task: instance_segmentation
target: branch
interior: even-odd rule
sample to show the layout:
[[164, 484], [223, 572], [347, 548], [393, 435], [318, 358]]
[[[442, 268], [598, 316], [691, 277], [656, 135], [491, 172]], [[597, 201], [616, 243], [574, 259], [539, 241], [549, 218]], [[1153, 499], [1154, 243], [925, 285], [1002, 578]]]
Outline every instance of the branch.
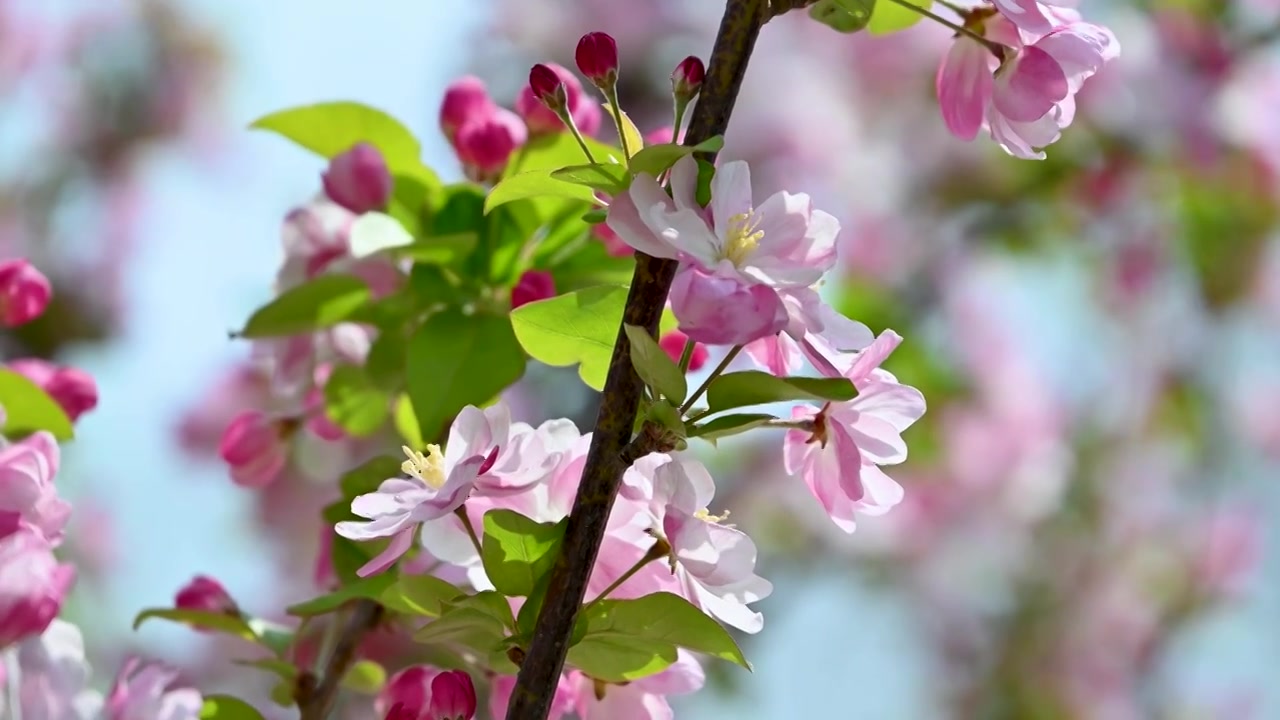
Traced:
[[[548, 591], [511, 697], [506, 720], [546, 720], [562, 671], [570, 639], [625, 466], [622, 452], [631, 437], [643, 385], [631, 364], [629, 341], [620, 326], [603, 391], [600, 408], [581, 482], [566, 528], [562, 550], [551, 573]], [[708, 71], [684, 143], [693, 146], [725, 131], [761, 26], [772, 15], [768, 0], [728, 0], [709, 63]], [[623, 315], [623, 323], [647, 328], [652, 336], [656, 333], [678, 262], [636, 254], [636, 266]]]
[[318, 680], [311, 676], [311, 681], [299, 683], [294, 695], [301, 712], [301, 720], [326, 720], [336, 700], [341, 682], [355, 659], [358, 646], [364, 635], [374, 629], [383, 617], [384, 609], [378, 603], [368, 600], [361, 600], [355, 603], [349, 618], [336, 641]]

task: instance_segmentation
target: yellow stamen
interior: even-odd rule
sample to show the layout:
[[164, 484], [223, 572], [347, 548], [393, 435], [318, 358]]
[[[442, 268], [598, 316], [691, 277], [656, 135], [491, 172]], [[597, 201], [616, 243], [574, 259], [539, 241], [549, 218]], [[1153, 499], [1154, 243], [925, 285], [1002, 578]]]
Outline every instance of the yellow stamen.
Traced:
[[694, 513], [694, 517], [701, 520], [712, 523], [720, 524], [729, 517], [730, 511], [726, 510], [722, 515], [716, 516], [710, 514], [708, 510], [704, 508]]
[[724, 257], [732, 262], [736, 267], [740, 267], [753, 252], [764, 237], [764, 232], [758, 229], [761, 221], [760, 214], [749, 211], [729, 217], [727, 224], [723, 253]]
[[438, 489], [444, 486], [447, 476], [445, 470], [444, 458], [439, 445], [430, 444], [426, 446], [427, 454], [415, 451], [406, 446], [401, 447], [409, 459], [402, 463], [402, 471], [411, 476], [421, 480], [431, 487]]

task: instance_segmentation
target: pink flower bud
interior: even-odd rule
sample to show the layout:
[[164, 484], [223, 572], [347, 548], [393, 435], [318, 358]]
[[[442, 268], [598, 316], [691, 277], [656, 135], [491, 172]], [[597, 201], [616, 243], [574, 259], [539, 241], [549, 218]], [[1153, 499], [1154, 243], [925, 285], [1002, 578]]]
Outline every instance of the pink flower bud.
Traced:
[[333, 202], [357, 214], [384, 209], [391, 196], [394, 182], [380, 150], [370, 144], [361, 141], [345, 152], [333, 158], [322, 178], [325, 193]]
[[[673, 142], [672, 135], [673, 128], [670, 126], [665, 126], [654, 130], [644, 135], [644, 140], [646, 145], [667, 144]], [[679, 143], [683, 142], [686, 131], [682, 129], [674, 142]]]
[[565, 81], [561, 77], [553, 68], [545, 64], [536, 64], [531, 69], [529, 76], [529, 87], [536, 99], [551, 111], [556, 112], [563, 111], [568, 105], [568, 92]]
[[440, 111], [440, 122], [443, 133], [452, 145], [459, 129], [471, 121], [485, 118], [492, 114], [497, 107], [490, 97], [482, 80], [473, 76], [465, 76], [456, 80], [446, 88]]
[[[668, 354], [674, 362], [678, 363], [682, 357], [685, 345], [688, 337], [677, 329], [662, 336], [659, 342], [660, 347]], [[702, 368], [707, 361], [709, 354], [707, 350], [703, 345], [695, 343], [688, 368], [689, 371], [694, 372]]]
[[466, 123], [456, 132], [455, 149], [468, 177], [477, 182], [493, 182], [500, 178], [513, 152], [523, 145], [527, 139], [528, 133], [526, 126], [519, 116], [503, 108], [496, 108], [486, 116]]
[[578, 68], [593, 84], [602, 89], [612, 88], [616, 84], [618, 72], [618, 53], [615, 39], [606, 33], [600, 32], [593, 32], [582, 36], [576, 48], [575, 57]]
[[0, 611], [0, 650], [25, 638], [41, 635], [59, 613], [66, 596], [75, 578], [75, 569], [70, 565], [59, 565], [54, 555], [52, 547], [34, 528], [16, 525], [10, 522], [5, 529], [8, 533], [0, 542]]
[[219, 454], [231, 467], [232, 480], [242, 486], [259, 488], [271, 484], [284, 468], [287, 460], [287, 447], [281, 423], [269, 419], [261, 411], [252, 410], [241, 413], [234, 418], [225, 430], [220, 442]]
[[441, 673], [434, 678], [431, 685], [431, 698], [428, 716], [429, 720], [472, 720], [475, 714], [477, 702], [476, 694], [472, 679], [466, 672], [456, 670]]
[[185, 586], [179, 590], [175, 597], [175, 607], [179, 609], [199, 611], [236, 616], [240, 616], [240, 611], [237, 605], [223, 586], [216, 580], [207, 576], [200, 575], [195, 577]]
[[379, 714], [386, 713], [388, 717], [399, 705], [402, 713], [407, 711], [413, 713], [407, 717], [420, 717], [426, 710], [431, 700], [432, 682], [439, 673], [436, 669], [422, 664], [402, 669], [390, 678], [375, 700], [375, 709]]
[[705, 78], [705, 67], [702, 60], [695, 56], [689, 56], [679, 63], [671, 77], [673, 92], [677, 100], [687, 102], [696, 97], [699, 93]]
[[679, 329], [695, 341], [712, 345], [738, 345], [779, 333], [787, 324], [788, 317], [784, 304], [774, 289], [763, 285], [745, 285], [736, 279], [709, 274], [694, 266], [686, 266], [677, 272], [670, 294], [672, 309], [679, 322]]
[[552, 275], [548, 271], [530, 270], [523, 273], [514, 287], [511, 296], [511, 306], [513, 310], [525, 304], [554, 297], [556, 293]]
[[8, 365], [10, 369], [22, 375], [40, 387], [58, 403], [73, 422], [86, 412], [95, 408], [98, 402], [98, 393], [95, 381], [89, 374], [75, 368], [61, 367], [37, 358], [28, 358], [11, 361]]
[[19, 523], [36, 531], [54, 547], [61, 542], [71, 511], [70, 505], [58, 496], [54, 481], [60, 463], [60, 451], [53, 436], [46, 432], [37, 432], [0, 450], [0, 517], [15, 528]]
[[16, 327], [31, 321], [40, 316], [45, 310], [51, 298], [52, 292], [50, 283], [42, 273], [24, 259], [14, 259], [0, 262], [0, 323], [7, 327]]
[[516, 101], [516, 111], [527, 124], [529, 135], [535, 136], [566, 131], [566, 127], [552, 107], [545, 104], [537, 93], [533, 84], [534, 74], [539, 76], [538, 82], [545, 87], [554, 83], [543, 70], [549, 70], [564, 89], [564, 109], [568, 111], [579, 131], [585, 135], [594, 135], [600, 128], [603, 114], [598, 103], [584, 94], [580, 81], [571, 71], [557, 64], [550, 63], [538, 66], [531, 73], [531, 83], [522, 89]]

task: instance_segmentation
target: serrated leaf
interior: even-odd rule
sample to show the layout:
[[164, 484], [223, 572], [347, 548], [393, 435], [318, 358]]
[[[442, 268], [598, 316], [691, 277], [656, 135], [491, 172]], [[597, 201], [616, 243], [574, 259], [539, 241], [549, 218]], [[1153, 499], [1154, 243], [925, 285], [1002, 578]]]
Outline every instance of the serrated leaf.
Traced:
[[132, 629], [136, 630], [146, 621], [153, 618], [163, 619], [186, 625], [193, 628], [207, 630], [237, 637], [252, 642], [258, 642], [258, 637], [254, 630], [245, 619], [221, 613], [171, 608], [154, 608], [142, 610], [135, 618]]
[[551, 173], [552, 177], [558, 180], [602, 191], [610, 195], [615, 195], [626, 190], [631, 178], [626, 169], [621, 165], [598, 164], [584, 164], [571, 166], [555, 170]]
[[643, 381], [676, 405], [682, 403], [688, 392], [686, 377], [679, 366], [644, 328], [625, 324], [623, 327], [630, 343], [630, 355], [633, 365]]
[[487, 402], [522, 376], [526, 366], [524, 352], [513, 331], [512, 322], [507, 317], [479, 313], [468, 316], [454, 308], [432, 315], [415, 333], [408, 346], [406, 385], [421, 435], [433, 439], [463, 407]]
[[371, 293], [365, 282], [356, 276], [333, 274], [319, 276], [284, 292], [252, 315], [240, 335], [248, 339], [288, 336], [306, 333], [329, 327], [346, 320], [371, 301]]
[[627, 287], [614, 285], [592, 287], [524, 305], [512, 311], [511, 320], [518, 342], [531, 357], [551, 366], [562, 367], [579, 365], [579, 375], [586, 384], [596, 390], [602, 389], [618, 332], [627, 293]]
[[841, 378], [778, 377], [763, 371], [744, 371], [721, 375], [712, 382], [707, 393], [708, 407], [715, 412], [741, 407], [779, 402], [798, 401], [847, 401], [856, 396], [856, 390], [851, 381]]
[[538, 523], [512, 510], [499, 509], [487, 512], [483, 518], [482, 559], [486, 574], [497, 590], [508, 596], [528, 597], [533, 592], [537, 584], [551, 569], [558, 555], [566, 521], [558, 523]]
[[644, 148], [632, 157], [629, 166], [632, 172], [636, 174], [645, 173], [656, 177], [671, 167], [683, 157], [696, 152], [719, 152], [724, 144], [722, 136], [717, 135], [695, 146], [688, 146], [670, 143], [653, 145]]
[[203, 720], [263, 720], [261, 713], [250, 704], [238, 698], [226, 695], [206, 695], [203, 699], [203, 705], [198, 716]]
[[60, 405], [41, 388], [23, 375], [5, 368], [0, 368], [0, 406], [4, 413], [4, 434], [11, 436], [24, 435], [39, 431], [47, 431], [59, 440], [69, 440], [75, 435], [72, 423]]

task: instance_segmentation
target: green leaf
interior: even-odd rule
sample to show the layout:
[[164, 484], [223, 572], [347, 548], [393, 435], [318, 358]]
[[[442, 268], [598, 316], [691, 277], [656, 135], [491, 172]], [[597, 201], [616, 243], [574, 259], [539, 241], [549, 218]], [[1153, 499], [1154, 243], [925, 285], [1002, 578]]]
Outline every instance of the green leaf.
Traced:
[[457, 282], [437, 266], [419, 263], [414, 265], [410, 272], [408, 290], [421, 307], [428, 308], [441, 305], [461, 304], [464, 294]]
[[346, 151], [358, 142], [367, 142], [378, 148], [392, 173], [407, 172], [419, 177], [425, 169], [422, 165], [420, 144], [411, 132], [397, 120], [384, 112], [356, 102], [339, 101], [315, 104], [275, 112], [259, 119], [250, 125], [251, 128], [272, 131], [326, 158], [331, 158]]
[[[504, 178], [531, 171], [540, 170], [551, 171], [568, 166], [589, 161], [571, 134], [566, 132], [545, 135], [530, 139], [513, 157], [504, 173]], [[621, 163], [623, 159], [621, 149], [600, 142], [587, 136], [584, 140], [596, 162], [610, 162], [610, 158], [616, 163]]]
[[569, 647], [566, 662], [594, 678], [607, 682], [624, 683], [650, 676], [662, 671], [674, 663], [678, 656], [676, 644], [665, 640], [645, 638], [627, 628], [617, 627], [612, 615], [613, 601], [605, 600], [588, 607], [578, 619], [574, 634], [581, 637]]
[[342, 678], [342, 687], [357, 693], [368, 695], [376, 695], [385, 685], [387, 678], [386, 670], [378, 663], [371, 660], [363, 659], [354, 662]]
[[644, 413], [645, 420], [654, 423], [681, 438], [685, 436], [687, 430], [679, 409], [668, 400], [661, 400], [649, 404]]
[[855, 33], [867, 27], [878, 0], [819, 0], [809, 10], [810, 17], [841, 33]]
[[[889, 0], [876, 2], [866, 29], [873, 35], [883, 35], [907, 29], [922, 20], [924, 16], [918, 11], [905, 7]], [[933, 5], [933, 0], [904, 0], [922, 9], [927, 9]]]
[[418, 425], [417, 416], [410, 399], [406, 393], [398, 397], [395, 404], [393, 420], [398, 433], [407, 445], [420, 448], [427, 444]]
[[345, 320], [370, 302], [371, 292], [363, 280], [355, 276], [335, 274], [320, 276], [287, 290], [252, 315], [240, 335], [250, 339], [296, 335], [329, 327]]
[[487, 651], [505, 637], [503, 622], [487, 612], [471, 607], [461, 607], [445, 613], [439, 618], [429, 623], [414, 634], [414, 640], [420, 643], [458, 644]]
[[383, 605], [396, 612], [427, 617], [438, 617], [442, 614], [445, 603], [455, 600], [464, 593], [461, 589], [437, 577], [429, 575], [403, 575], [382, 593], [379, 599]]
[[579, 375], [586, 384], [596, 390], [602, 389], [617, 335], [628, 290], [623, 286], [597, 286], [524, 305], [511, 312], [511, 320], [519, 343], [530, 356], [548, 365], [559, 367], [580, 365]]
[[171, 608], [154, 608], [141, 611], [135, 618], [132, 629], [136, 630], [146, 621], [155, 617], [186, 625], [193, 628], [209, 630], [237, 637], [252, 642], [258, 642], [258, 636], [245, 619], [221, 613]]
[[408, 246], [414, 242], [414, 237], [397, 219], [385, 214], [376, 212], [368, 212], [357, 217], [350, 227], [349, 236], [350, 254], [358, 260], [386, 250]]
[[403, 457], [396, 457], [384, 455], [373, 458], [350, 470], [343, 474], [339, 482], [343, 498], [349, 506], [349, 501], [358, 496], [376, 491], [378, 487], [384, 480], [400, 476]]
[[716, 440], [745, 432], [753, 428], [763, 425], [777, 418], [767, 414], [732, 414], [719, 417], [697, 426], [689, 431], [689, 436], [701, 438], [714, 444]]
[[418, 263], [448, 266], [457, 265], [474, 251], [478, 242], [478, 235], [472, 232], [427, 237], [400, 248], [396, 254], [401, 257], [409, 258]]
[[485, 613], [496, 619], [506, 628], [515, 628], [515, 621], [508, 598], [501, 593], [494, 590], [485, 590], [472, 595], [465, 595], [445, 602], [445, 613], [453, 612], [460, 608], [471, 608]]
[[601, 617], [589, 619], [584, 641], [599, 633], [633, 637], [647, 641], [667, 643], [693, 651], [727, 660], [750, 670], [750, 665], [731, 635], [714, 619], [682, 597], [667, 592], [660, 592], [629, 600], [606, 600], [596, 604]]
[[407, 367], [407, 387], [423, 438], [434, 438], [463, 407], [487, 402], [522, 376], [526, 366], [525, 358], [507, 317], [484, 314], [464, 315], [460, 310], [450, 309], [434, 315], [423, 324], [409, 342]]
[[285, 612], [298, 617], [307, 617], [327, 614], [335, 611], [349, 602], [360, 599], [379, 600], [381, 596], [396, 580], [393, 574], [388, 572], [361, 579], [346, 585], [333, 592], [311, 600], [288, 607]]
[[615, 125], [621, 124], [621, 134], [626, 140], [626, 145], [633, 155], [645, 146], [642, 134], [624, 110], [615, 115], [613, 106], [607, 102], [601, 107], [615, 119]]
[[324, 387], [324, 395], [326, 406], [326, 416], [352, 436], [361, 437], [369, 435], [378, 430], [389, 416], [391, 398], [390, 394], [376, 386], [363, 368], [349, 365], [341, 365], [334, 368]]
[[717, 135], [695, 146], [688, 146], [670, 143], [647, 146], [631, 158], [630, 167], [631, 171], [636, 174], [645, 173], [656, 177], [671, 167], [680, 159], [695, 152], [717, 152], [723, 148], [723, 136]]
[[709, 408], [715, 412], [740, 407], [778, 402], [805, 400], [812, 401], [847, 401], [856, 396], [856, 390], [850, 380], [841, 378], [778, 377], [763, 371], [744, 371], [721, 375], [713, 381], [708, 390], [707, 397]]
[[265, 659], [245, 660], [239, 659], [231, 661], [236, 665], [260, 669], [268, 672], [282, 679], [291, 680], [297, 676], [298, 668], [292, 663], [276, 658], [263, 658]]
[[559, 523], [538, 523], [512, 510], [499, 509], [487, 512], [483, 519], [482, 558], [485, 571], [495, 588], [507, 596], [529, 596], [541, 578], [550, 571], [558, 555], [566, 521]]
[[5, 435], [13, 436], [29, 434], [38, 431], [48, 431], [58, 440], [70, 440], [74, 434], [73, 425], [61, 406], [38, 386], [21, 374], [8, 369], [0, 368], [0, 404], [5, 416], [3, 431]]
[[597, 208], [583, 214], [581, 219], [585, 222], [591, 224], [598, 224], [606, 221], [608, 213], [607, 208]]
[[589, 187], [564, 181], [553, 177], [554, 170], [535, 170], [501, 180], [489, 193], [485, 199], [484, 210], [486, 214], [500, 206], [514, 201], [530, 198], [552, 197], [565, 198], [591, 203], [595, 202], [594, 193]]
[[624, 325], [624, 330], [630, 342], [630, 357], [637, 372], [645, 383], [677, 405], [682, 403], [688, 392], [685, 374], [653, 337], [643, 328], [631, 325]]
[[251, 705], [244, 701], [228, 695], [205, 695], [199, 717], [203, 720], [262, 720], [263, 717], [260, 712]]
[[623, 166], [608, 164], [584, 164], [566, 167], [554, 171], [550, 174], [555, 179], [599, 190], [611, 195], [625, 191], [631, 180], [631, 176]]
[[698, 169], [695, 198], [699, 205], [705, 208], [709, 204], [711, 197], [711, 191], [710, 187], [716, 171], [714, 164], [702, 158], [697, 158], [697, 163]]

